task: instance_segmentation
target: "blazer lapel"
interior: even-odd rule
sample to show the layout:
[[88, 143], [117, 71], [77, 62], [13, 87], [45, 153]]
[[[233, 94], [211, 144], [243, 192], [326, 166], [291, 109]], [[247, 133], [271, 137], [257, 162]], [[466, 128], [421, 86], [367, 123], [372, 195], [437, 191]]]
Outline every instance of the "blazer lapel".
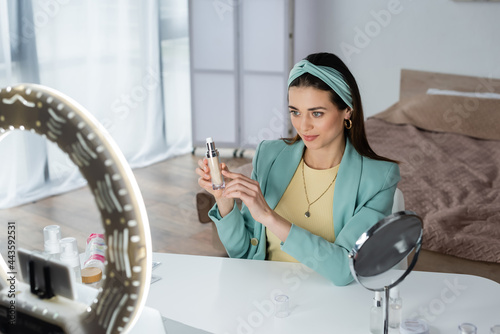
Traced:
[[335, 236], [337, 237], [339, 233], [346, 223], [354, 214], [362, 167], [362, 157], [357, 152], [348, 139], [346, 137], [346, 146], [344, 154], [341, 161], [335, 186], [333, 205], [333, 216]]
[[289, 184], [299, 164], [303, 154], [304, 146], [304, 142], [300, 141], [292, 145], [288, 145], [279, 153], [270, 169], [267, 180], [264, 192], [264, 195], [270, 208], [274, 210]]

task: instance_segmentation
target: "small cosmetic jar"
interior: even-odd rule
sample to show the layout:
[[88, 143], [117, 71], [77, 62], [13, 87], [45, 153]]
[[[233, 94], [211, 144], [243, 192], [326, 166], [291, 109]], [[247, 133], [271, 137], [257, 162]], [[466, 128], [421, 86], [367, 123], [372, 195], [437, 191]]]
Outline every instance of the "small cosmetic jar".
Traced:
[[285, 295], [278, 295], [274, 297], [275, 309], [275, 317], [282, 318], [286, 318], [289, 314], [289, 297]]
[[420, 319], [406, 319], [400, 323], [400, 333], [403, 334], [429, 334], [429, 329], [428, 325], [424, 320]]

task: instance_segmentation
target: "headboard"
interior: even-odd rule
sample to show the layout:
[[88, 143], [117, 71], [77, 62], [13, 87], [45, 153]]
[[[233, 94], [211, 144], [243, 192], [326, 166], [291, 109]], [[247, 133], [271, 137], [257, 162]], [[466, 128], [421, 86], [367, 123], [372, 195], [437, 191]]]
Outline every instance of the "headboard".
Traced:
[[419, 94], [425, 94], [429, 88], [432, 88], [446, 90], [453, 90], [467, 92], [483, 92], [500, 93], [500, 79], [496, 79], [459, 75], [430, 72], [403, 69], [401, 70], [400, 93], [400, 100]]

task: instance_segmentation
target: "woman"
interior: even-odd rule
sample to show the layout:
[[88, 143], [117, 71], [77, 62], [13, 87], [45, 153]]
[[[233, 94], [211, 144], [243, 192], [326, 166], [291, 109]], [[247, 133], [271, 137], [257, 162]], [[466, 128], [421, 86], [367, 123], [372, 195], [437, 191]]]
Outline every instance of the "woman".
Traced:
[[[355, 79], [342, 61], [332, 53], [313, 54], [296, 64], [290, 72], [288, 98], [292, 124], [298, 134], [293, 138], [261, 142], [256, 151], [251, 179], [239, 174], [230, 172], [222, 163], [222, 175], [228, 180], [225, 190], [213, 191], [206, 158], [198, 162], [199, 185], [215, 196], [216, 204], [210, 211], [209, 215], [216, 224], [220, 238], [230, 257], [301, 262], [328, 278], [336, 285], [346, 285], [353, 280], [349, 267], [348, 254], [361, 234], [381, 219], [391, 213], [395, 189], [400, 178], [398, 163], [374, 153], [368, 144], [364, 128], [364, 119], [359, 91]], [[235, 204], [234, 198], [240, 198], [244, 204], [240, 211]]]

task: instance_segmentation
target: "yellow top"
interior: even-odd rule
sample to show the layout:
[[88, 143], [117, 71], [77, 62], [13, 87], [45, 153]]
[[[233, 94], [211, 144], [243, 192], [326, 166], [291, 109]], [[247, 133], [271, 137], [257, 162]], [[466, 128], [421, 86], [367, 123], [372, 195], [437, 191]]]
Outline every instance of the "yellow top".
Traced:
[[[321, 170], [313, 169], [305, 165], [302, 159], [291, 181], [279, 202], [274, 210], [277, 213], [286, 220], [319, 236], [330, 242], [334, 242], [335, 238], [333, 220], [333, 201], [335, 182], [331, 185], [323, 196], [321, 195], [331, 183], [338, 171], [340, 164], [329, 169]], [[294, 258], [281, 250], [281, 240], [266, 228], [267, 246], [267, 259], [274, 261], [299, 262]], [[304, 181], [302, 175], [302, 164], [304, 164], [304, 175], [309, 201], [309, 203], [314, 203], [309, 208], [310, 217], [306, 219], [305, 214], [308, 208], [308, 204], [305, 193], [304, 186]]]

